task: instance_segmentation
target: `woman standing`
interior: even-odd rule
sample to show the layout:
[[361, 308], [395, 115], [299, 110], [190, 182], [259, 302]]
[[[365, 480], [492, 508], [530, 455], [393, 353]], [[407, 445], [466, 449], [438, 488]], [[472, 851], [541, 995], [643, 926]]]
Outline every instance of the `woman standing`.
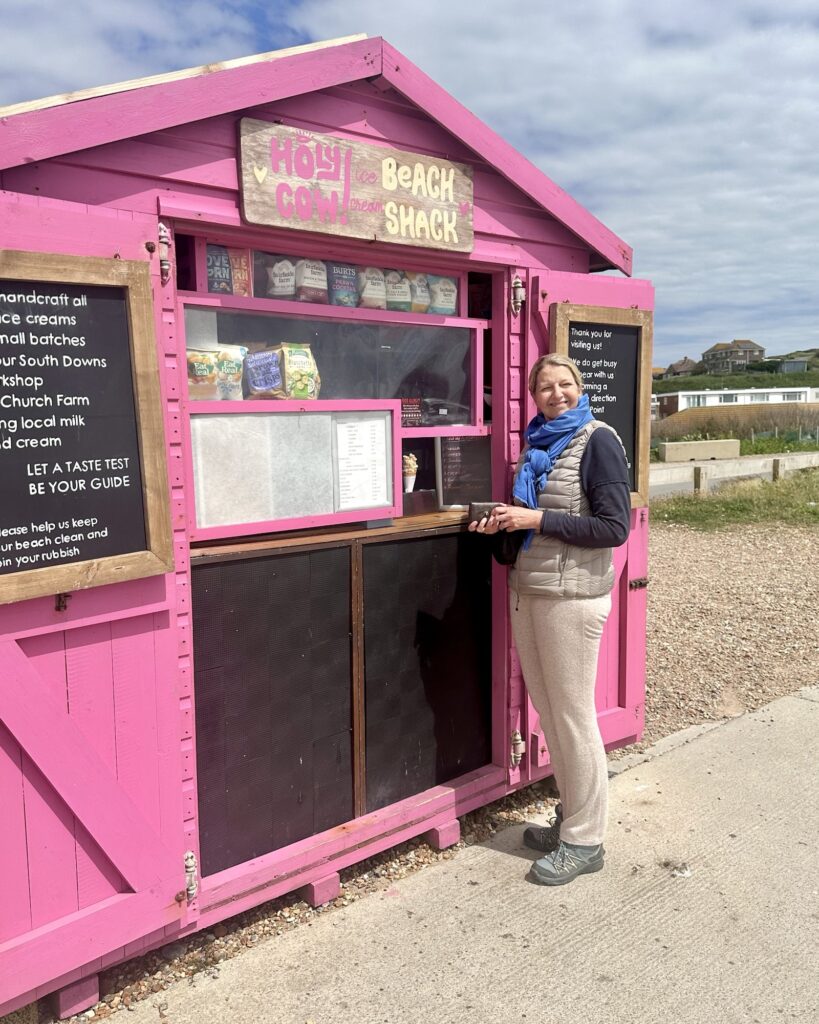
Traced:
[[496, 506], [488, 519], [469, 528], [490, 535], [502, 531], [528, 531], [509, 577], [512, 630], [527, 687], [543, 728], [560, 797], [556, 815], [561, 835], [556, 849], [547, 853], [550, 829], [528, 828], [524, 836], [525, 845], [547, 854], [532, 865], [531, 879], [545, 885], [566, 884], [581, 874], [602, 870], [607, 812], [607, 761], [597, 722], [594, 695], [600, 639], [610, 608], [614, 574], [611, 551], [629, 538], [631, 505], [628, 468], [622, 443], [612, 428], [593, 418], [576, 363], [563, 355], [553, 354], [538, 358], [529, 375], [529, 390], [539, 411], [525, 430], [526, 447], [518, 464], [513, 489], [513, 504]]

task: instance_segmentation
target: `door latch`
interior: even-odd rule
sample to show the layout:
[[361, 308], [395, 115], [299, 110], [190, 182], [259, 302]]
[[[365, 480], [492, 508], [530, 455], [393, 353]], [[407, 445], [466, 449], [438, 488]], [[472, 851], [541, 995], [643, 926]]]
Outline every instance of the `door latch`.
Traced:
[[647, 587], [649, 583], [648, 577], [643, 577], [641, 578], [636, 578], [629, 581], [629, 589], [632, 590], [642, 589]]

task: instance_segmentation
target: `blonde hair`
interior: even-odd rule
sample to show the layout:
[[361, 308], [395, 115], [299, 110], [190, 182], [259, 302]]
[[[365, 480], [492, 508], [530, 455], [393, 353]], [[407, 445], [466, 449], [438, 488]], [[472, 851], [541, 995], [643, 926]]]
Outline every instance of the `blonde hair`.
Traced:
[[539, 372], [546, 366], [555, 366], [567, 368], [582, 391], [583, 385], [583, 380], [579, 369], [575, 362], [567, 356], [557, 353], [551, 353], [538, 358], [530, 370], [528, 381], [529, 393], [534, 397]]

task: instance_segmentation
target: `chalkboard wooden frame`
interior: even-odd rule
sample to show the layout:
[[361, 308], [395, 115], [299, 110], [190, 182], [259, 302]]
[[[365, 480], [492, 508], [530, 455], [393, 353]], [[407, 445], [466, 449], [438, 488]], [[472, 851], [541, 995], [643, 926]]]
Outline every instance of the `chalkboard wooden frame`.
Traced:
[[565, 355], [569, 354], [569, 328], [572, 323], [590, 323], [604, 325], [632, 327], [636, 329], [638, 350], [636, 355], [637, 377], [635, 384], [635, 420], [634, 473], [635, 487], [631, 496], [632, 508], [648, 506], [649, 484], [650, 411], [652, 375], [653, 315], [651, 311], [630, 308], [600, 307], [563, 302], [551, 304], [550, 316], [551, 351]]
[[0, 252], [0, 279], [115, 287], [124, 289], [128, 327], [136, 425], [138, 437], [146, 542], [144, 550], [21, 571], [0, 577], [0, 605], [172, 572], [174, 563], [165, 441], [155, 337], [154, 311], [148, 263], [86, 256], [64, 255], [5, 250]]

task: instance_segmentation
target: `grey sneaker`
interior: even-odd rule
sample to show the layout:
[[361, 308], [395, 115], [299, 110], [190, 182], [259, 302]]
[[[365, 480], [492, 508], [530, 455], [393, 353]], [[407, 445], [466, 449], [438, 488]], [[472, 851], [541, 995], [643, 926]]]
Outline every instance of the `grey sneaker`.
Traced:
[[561, 841], [554, 852], [534, 862], [531, 868], [532, 880], [538, 884], [549, 885], [560, 885], [568, 883], [575, 879], [578, 875], [596, 872], [604, 867], [604, 852], [602, 844], [593, 846], [584, 846], [569, 844]]
[[554, 816], [547, 826], [530, 826], [524, 831], [523, 840], [525, 846], [539, 852], [550, 852], [558, 847], [559, 839], [559, 828], [563, 818], [563, 811], [562, 804], [558, 803], [554, 809]]

